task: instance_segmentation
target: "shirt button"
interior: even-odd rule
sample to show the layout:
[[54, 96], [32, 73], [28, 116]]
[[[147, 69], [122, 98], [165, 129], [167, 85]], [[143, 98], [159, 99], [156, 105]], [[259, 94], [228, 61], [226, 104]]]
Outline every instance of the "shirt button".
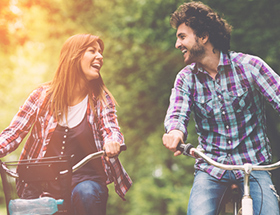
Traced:
[[220, 95], [218, 95], [218, 98], [221, 99], [223, 97]]
[[228, 140], [228, 144], [231, 144], [231, 140]]
[[65, 138], [68, 136], [64, 135], [64, 139]]
[[222, 114], [225, 115], [225, 111], [222, 111]]
[[63, 152], [61, 152], [61, 155], [63, 155]]
[[68, 129], [65, 129], [65, 132], [68, 132]]
[[226, 125], [226, 129], [229, 129], [229, 125]]
[[65, 141], [62, 141], [63, 144], [65, 144]]
[[228, 157], [231, 157], [231, 155], [232, 154], [228, 153]]
[[62, 150], [63, 149], [66, 147], [62, 146]]

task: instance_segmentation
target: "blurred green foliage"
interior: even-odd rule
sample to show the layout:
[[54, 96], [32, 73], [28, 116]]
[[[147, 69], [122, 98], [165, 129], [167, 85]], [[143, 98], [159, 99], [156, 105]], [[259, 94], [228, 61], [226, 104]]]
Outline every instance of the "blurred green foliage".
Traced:
[[[0, 90], [0, 130], [4, 129], [32, 90], [40, 83], [51, 80], [57, 65], [59, 52], [63, 42], [71, 35], [79, 33], [90, 33], [100, 36], [105, 43], [104, 60], [104, 65], [101, 72], [105, 82], [119, 103], [118, 112], [119, 122], [127, 144], [128, 150], [120, 155], [121, 160], [134, 183], [131, 189], [126, 195], [127, 201], [123, 202], [114, 192], [114, 186], [110, 185], [110, 195], [108, 203], [108, 214], [151, 215], [181, 215], [186, 214], [188, 198], [193, 178], [193, 168], [194, 160], [182, 156], [176, 157], [162, 146], [161, 138], [164, 131], [163, 122], [171, 89], [176, 75], [180, 69], [184, 67], [183, 60], [180, 51], [175, 50], [176, 31], [170, 27], [169, 22], [170, 15], [184, 0], [71, 0], [1, 0], [0, 7], [0, 63], [1, 67]], [[222, 15], [233, 27], [231, 49], [260, 56], [278, 73], [280, 68], [279, 59], [280, 42], [278, 38], [280, 17], [280, 2], [276, 0], [265, 1], [261, 0], [202, 0]], [[273, 143], [273, 152], [275, 159], [279, 159], [280, 147], [276, 144], [279, 137], [279, 125], [275, 111], [268, 108], [267, 114], [268, 118], [269, 134]], [[196, 145], [197, 139], [193, 121], [191, 121], [188, 128], [189, 134], [188, 141]], [[5, 159], [13, 159], [20, 154], [20, 148]]]

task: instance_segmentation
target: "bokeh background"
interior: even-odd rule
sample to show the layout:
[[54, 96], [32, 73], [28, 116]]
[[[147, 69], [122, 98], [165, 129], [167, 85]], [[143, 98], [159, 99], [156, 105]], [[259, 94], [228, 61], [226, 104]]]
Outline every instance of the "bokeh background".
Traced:
[[[188, 199], [193, 179], [193, 159], [182, 156], [176, 157], [162, 146], [161, 138], [164, 132], [163, 121], [169, 101], [169, 96], [176, 75], [184, 66], [181, 52], [174, 48], [176, 31], [170, 27], [169, 21], [170, 15], [182, 3], [187, 1], [179, 0], [38, 0], [0, 0], [0, 131], [6, 127], [32, 90], [42, 83], [51, 80], [57, 65], [59, 53], [63, 42], [70, 36], [80, 33], [90, 33], [100, 36], [105, 43], [104, 60], [104, 65], [101, 71], [106, 84], [120, 105], [117, 107], [120, 126], [125, 138], [128, 150], [120, 155], [121, 160], [134, 183], [126, 197], [127, 201], [123, 201], [115, 194], [113, 185], [109, 185], [110, 193], [107, 214], [138, 215], [186, 215]], [[263, 58], [276, 72], [280, 73], [280, 12], [280, 0], [201, 0], [222, 15], [233, 27], [231, 50], [253, 54]], [[267, 109], [268, 131], [272, 144], [274, 160], [279, 160], [280, 144], [280, 127], [278, 114], [268, 105]], [[193, 121], [191, 121], [188, 128], [189, 133], [188, 142], [197, 145], [197, 136], [195, 132]], [[17, 160], [23, 144], [17, 150], [4, 158], [4, 160]], [[3, 192], [0, 184], [0, 214], [5, 214]], [[274, 171], [273, 177], [278, 189], [280, 188], [279, 171]]]

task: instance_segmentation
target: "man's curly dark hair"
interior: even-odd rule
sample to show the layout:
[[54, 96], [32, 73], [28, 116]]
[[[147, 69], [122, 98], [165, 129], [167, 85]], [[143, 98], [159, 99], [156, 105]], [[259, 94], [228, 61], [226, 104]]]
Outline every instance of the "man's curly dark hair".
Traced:
[[209, 7], [204, 4], [200, 2], [195, 2], [191, 2], [182, 4], [171, 16], [170, 21], [171, 26], [176, 29], [183, 23], [192, 28], [197, 37], [201, 37], [208, 33], [209, 36], [209, 40], [215, 49], [221, 50], [223, 52], [228, 52], [230, 49], [230, 42], [231, 32], [232, 26], [228, 24], [228, 23]]

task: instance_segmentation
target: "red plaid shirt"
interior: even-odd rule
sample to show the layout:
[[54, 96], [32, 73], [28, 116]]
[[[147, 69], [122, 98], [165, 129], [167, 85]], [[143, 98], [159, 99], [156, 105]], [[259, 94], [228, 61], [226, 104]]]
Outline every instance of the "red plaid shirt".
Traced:
[[[38, 160], [44, 156], [46, 152], [47, 146], [57, 125], [57, 122], [50, 110], [49, 99], [47, 95], [48, 86], [44, 85], [33, 91], [13, 119], [11, 123], [0, 135], [0, 157], [3, 157], [15, 150], [19, 145], [32, 127], [31, 133], [27, 140], [21, 153], [20, 160], [25, 159], [37, 158]], [[105, 107], [93, 97], [96, 114], [94, 116], [94, 111], [90, 108], [90, 104], [88, 102], [87, 113], [87, 121], [91, 126], [96, 146], [98, 151], [102, 150], [104, 143], [108, 140], [112, 140], [120, 142], [122, 144], [124, 140], [118, 125], [115, 106], [109, 96], [106, 94], [107, 104]], [[123, 167], [118, 158], [110, 158], [110, 162], [108, 162], [102, 157], [104, 169], [107, 175], [107, 184], [114, 182], [116, 191], [123, 200], [125, 194], [133, 183]]]

